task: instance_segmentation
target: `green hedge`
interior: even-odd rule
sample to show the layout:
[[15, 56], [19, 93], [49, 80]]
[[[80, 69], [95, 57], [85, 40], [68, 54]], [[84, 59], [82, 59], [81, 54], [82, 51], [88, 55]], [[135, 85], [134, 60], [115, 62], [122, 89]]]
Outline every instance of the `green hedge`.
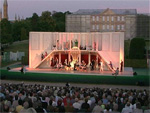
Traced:
[[144, 55], [145, 51], [145, 44], [146, 46], [145, 41], [143, 38], [133, 38], [131, 41], [130, 45], [129, 54], [129, 58], [132, 59], [142, 59], [146, 57]]
[[21, 63], [24, 65], [29, 65], [29, 60], [28, 56], [23, 56], [22, 59]]
[[129, 67], [142, 68], [147, 68], [147, 60], [145, 59], [125, 59], [125, 67]]

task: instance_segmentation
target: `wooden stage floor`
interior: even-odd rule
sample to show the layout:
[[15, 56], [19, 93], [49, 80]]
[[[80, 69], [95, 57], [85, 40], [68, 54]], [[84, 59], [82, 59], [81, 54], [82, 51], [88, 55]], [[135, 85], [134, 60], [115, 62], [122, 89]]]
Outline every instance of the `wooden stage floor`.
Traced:
[[[81, 70], [79, 71], [68, 70], [62, 69], [32, 69], [27, 67], [29, 66], [26, 66], [26, 73], [49, 73], [64, 74], [73, 74], [77, 75], [75, 74], [82, 75], [89, 75], [104, 76], [113, 76], [112, 73], [114, 72], [110, 71], [105, 71], [101, 72], [98, 70], [94, 70], [92, 71], [89, 69], [82, 71]], [[133, 71], [132, 67], [125, 67], [124, 70], [124, 72], [119, 72], [119, 75], [117, 76], [128, 76], [133, 77]], [[19, 72], [21, 68], [21, 67], [17, 68], [13, 68], [9, 71], [18, 72]]]

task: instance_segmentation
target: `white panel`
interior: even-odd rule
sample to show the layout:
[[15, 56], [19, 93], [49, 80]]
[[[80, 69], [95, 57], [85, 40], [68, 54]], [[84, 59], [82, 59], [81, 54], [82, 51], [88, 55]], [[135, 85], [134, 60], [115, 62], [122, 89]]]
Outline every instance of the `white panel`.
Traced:
[[110, 43], [110, 35], [108, 34], [102, 34], [102, 50], [105, 51], [109, 51], [110, 45], [109, 47]]
[[120, 39], [119, 34], [112, 34], [112, 51], [115, 52], [119, 52], [120, 50]]
[[50, 36], [50, 34], [43, 34], [43, 49], [49, 50], [50, 48], [51, 50], [51, 44], [52, 40]]
[[101, 34], [98, 34], [98, 50], [101, 51], [102, 49], [102, 39]]
[[31, 33], [31, 50], [39, 50], [40, 49], [39, 45], [40, 46], [39, 42], [40, 40], [40, 35], [39, 37], [40, 34], [33, 33], [32, 35]]

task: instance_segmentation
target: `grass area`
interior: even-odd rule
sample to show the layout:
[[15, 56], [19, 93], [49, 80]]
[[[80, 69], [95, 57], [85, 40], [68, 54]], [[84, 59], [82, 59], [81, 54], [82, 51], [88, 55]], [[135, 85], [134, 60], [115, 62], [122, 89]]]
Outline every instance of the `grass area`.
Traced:
[[[17, 51], [21, 52], [25, 52], [25, 55], [28, 55], [29, 49], [29, 41], [27, 40], [23, 41], [16, 42], [12, 44], [5, 48], [4, 47], [4, 52], [17, 52]], [[12, 64], [17, 62], [19, 61], [12, 61], [8, 62], [3, 62], [1, 63], [1, 67], [4, 67]]]
[[10, 62], [2, 62], [0, 65], [0, 67], [5, 67], [9, 65], [11, 65], [18, 62], [19, 61], [12, 61]]
[[21, 41], [17, 43], [15, 43], [13, 44], [8, 46], [8, 47], [4, 49], [4, 52], [11, 52], [9, 51], [15, 52], [20, 51], [21, 52], [25, 52], [25, 55], [27, 55], [29, 51], [28, 47], [29, 49], [29, 42], [27, 41]]
[[85, 75], [63, 74], [46, 73], [29, 73], [23, 74], [19, 72], [10, 72], [6, 70], [1, 70], [1, 75], [2, 79], [17, 80], [34, 81], [55, 82], [61, 82], [65, 83], [67, 82], [74, 83], [78, 83], [95, 84], [105, 84], [122, 85], [137, 85], [135, 84], [139, 81], [145, 82], [143, 83], [147, 86], [149, 86], [149, 76], [141, 75], [136, 76], [132, 77], [123, 77], [119, 76], [116, 78], [115, 78], [112, 76], [99, 76], [89, 75]]
[[138, 75], [145, 75], [150, 76], [150, 72], [149, 68], [133, 68], [134, 72], [137, 72]]

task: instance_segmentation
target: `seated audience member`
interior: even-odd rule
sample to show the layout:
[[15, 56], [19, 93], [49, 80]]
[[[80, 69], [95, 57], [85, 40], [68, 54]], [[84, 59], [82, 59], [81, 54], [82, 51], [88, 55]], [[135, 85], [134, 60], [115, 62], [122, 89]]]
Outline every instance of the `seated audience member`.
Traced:
[[86, 97], [85, 101], [81, 106], [81, 112], [90, 112], [90, 105], [88, 103], [88, 99]]
[[136, 109], [133, 110], [133, 113], [143, 113], [143, 110], [141, 109], [141, 105], [138, 101], [136, 104]]
[[93, 109], [92, 113], [103, 113], [104, 109], [101, 107], [102, 103], [101, 101], [98, 101], [98, 103]]
[[124, 108], [123, 108], [121, 113], [133, 113], [133, 111], [131, 107], [130, 109], [130, 104], [131, 103], [127, 102], [127, 106]]

